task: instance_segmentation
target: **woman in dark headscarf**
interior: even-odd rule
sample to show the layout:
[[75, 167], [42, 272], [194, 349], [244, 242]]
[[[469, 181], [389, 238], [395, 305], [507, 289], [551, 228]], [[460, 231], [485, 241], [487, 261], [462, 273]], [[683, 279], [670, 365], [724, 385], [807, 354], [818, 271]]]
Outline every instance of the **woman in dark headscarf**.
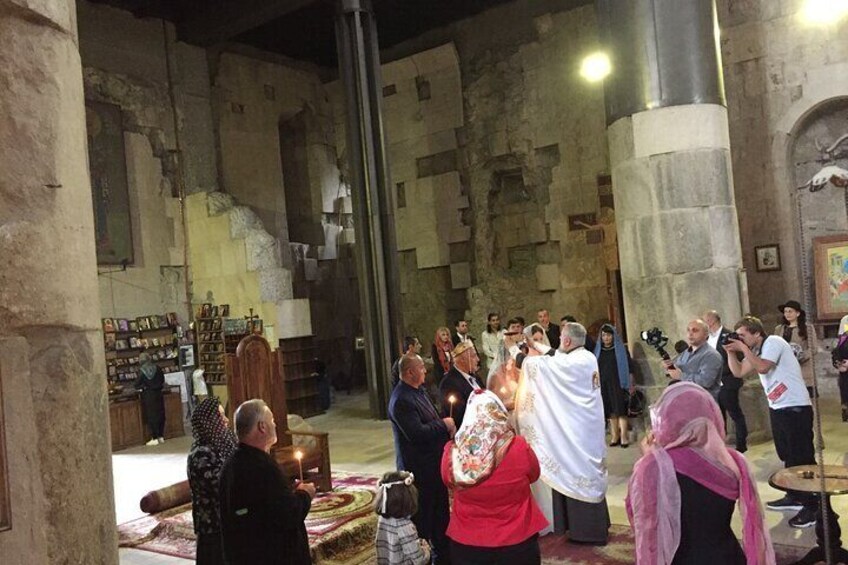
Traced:
[[144, 417], [148, 423], [151, 439], [146, 445], [150, 446], [164, 443], [165, 408], [163, 395], [164, 379], [164, 374], [159, 366], [154, 363], [149, 354], [143, 353], [139, 356], [140, 374], [134, 383], [134, 387], [140, 390]]
[[605, 323], [601, 328], [600, 334], [595, 346], [594, 353], [598, 360], [601, 390], [605, 416], [608, 419], [611, 439], [609, 445], [625, 448], [629, 446], [629, 433], [628, 406], [629, 394], [634, 391], [630, 355], [620, 338], [614, 326]]
[[218, 497], [219, 478], [221, 469], [237, 447], [237, 442], [233, 432], [228, 426], [229, 422], [217, 398], [207, 397], [199, 403], [192, 414], [191, 421], [194, 440], [187, 462], [187, 472], [192, 494], [192, 513], [197, 542], [196, 562], [200, 565], [224, 565]]

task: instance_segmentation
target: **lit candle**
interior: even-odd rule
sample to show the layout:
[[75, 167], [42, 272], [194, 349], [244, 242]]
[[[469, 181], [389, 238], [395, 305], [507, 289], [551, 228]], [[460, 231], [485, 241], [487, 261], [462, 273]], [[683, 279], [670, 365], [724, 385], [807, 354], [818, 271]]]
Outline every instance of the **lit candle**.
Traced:
[[303, 478], [302, 461], [303, 455], [302, 451], [298, 450], [294, 452], [294, 455], [298, 462], [299, 470], [300, 481], [303, 482]]
[[450, 404], [450, 410], [449, 415], [452, 419], [452, 413], [454, 405], [456, 401], [456, 399], [454, 395], [448, 396], [448, 400]]

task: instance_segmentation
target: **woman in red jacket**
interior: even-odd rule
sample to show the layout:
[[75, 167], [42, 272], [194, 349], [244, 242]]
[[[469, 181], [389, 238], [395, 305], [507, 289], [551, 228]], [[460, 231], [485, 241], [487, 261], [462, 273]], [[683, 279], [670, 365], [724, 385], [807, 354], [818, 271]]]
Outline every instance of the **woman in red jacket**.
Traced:
[[455, 565], [486, 563], [494, 565], [535, 565], [541, 563], [538, 533], [549, 525], [533, 498], [529, 486], [540, 477], [539, 463], [536, 456], [523, 438], [517, 435], [509, 423], [507, 411], [499, 398], [490, 391], [479, 390], [470, 397], [463, 423], [454, 440], [446, 444], [441, 464], [442, 480], [454, 493], [454, 502], [447, 534], [451, 541], [451, 559]]

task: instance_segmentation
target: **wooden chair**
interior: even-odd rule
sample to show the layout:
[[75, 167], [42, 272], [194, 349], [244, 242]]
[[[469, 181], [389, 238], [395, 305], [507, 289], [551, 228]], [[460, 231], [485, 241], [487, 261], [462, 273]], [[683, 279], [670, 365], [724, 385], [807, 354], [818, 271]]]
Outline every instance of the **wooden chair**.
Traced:
[[[303, 455], [301, 462], [305, 480], [313, 482], [318, 490], [324, 492], [332, 490], [332, 486], [328, 434], [324, 432], [293, 431], [288, 429], [285, 387], [281, 376], [279, 355], [262, 336], [250, 335], [240, 340], [235, 354], [226, 354], [225, 365], [230, 406], [234, 409], [246, 400], [257, 398], [264, 400], [273, 412], [277, 426], [278, 442], [271, 448], [271, 455], [289, 477], [299, 477], [299, 467], [294, 454], [299, 450]], [[295, 436], [313, 438], [312, 446], [294, 444]]]

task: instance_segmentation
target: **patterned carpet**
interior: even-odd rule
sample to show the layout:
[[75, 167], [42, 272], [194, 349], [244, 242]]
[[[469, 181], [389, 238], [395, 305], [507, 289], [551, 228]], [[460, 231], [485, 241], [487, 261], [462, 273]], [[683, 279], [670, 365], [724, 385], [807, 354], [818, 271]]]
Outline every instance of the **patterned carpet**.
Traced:
[[[358, 565], [368, 562], [373, 553], [371, 549], [376, 530], [376, 515], [372, 508], [377, 478], [351, 474], [333, 473], [333, 491], [316, 496], [306, 522], [306, 526], [314, 563], [325, 565]], [[119, 525], [119, 546], [148, 551], [188, 559], [195, 559], [195, 540], [190, 503]]]
[[[351, 474], [333, 473], [334, 491], [316, 496], [306, 523], [314, 564], [319, 565], [372, 565], [376, 563], [373, 544], [376, 528], [376, 516], [372, 507], [377, 478]], [[160, 513], [128, 522], [119, 526], [119, 545], [187, 559], [195, 559], [195, 544], [190, 503]], [[569, 543], [566, 535], [547, 535], [540, 540], [544, 565], [629, 565], [634, 563], [634, 540], [629, 526], [613, 525], [610, 529], [610, 541], [605, 547]], [[786, 565], [793, 563], [806, 553], [807, 549], [775, 544], [778, 565]]]

